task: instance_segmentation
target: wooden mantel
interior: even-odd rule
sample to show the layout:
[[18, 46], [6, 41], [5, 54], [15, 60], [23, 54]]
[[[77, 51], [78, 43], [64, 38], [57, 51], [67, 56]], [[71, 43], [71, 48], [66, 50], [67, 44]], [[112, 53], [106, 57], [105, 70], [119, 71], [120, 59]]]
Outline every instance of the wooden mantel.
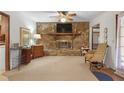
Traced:
[[63, 36], [61, 35], [68, 36], [66, 35], [74, 36], [81, 35], [81, 33], [49, 33], [49, 35], [58, 36]]

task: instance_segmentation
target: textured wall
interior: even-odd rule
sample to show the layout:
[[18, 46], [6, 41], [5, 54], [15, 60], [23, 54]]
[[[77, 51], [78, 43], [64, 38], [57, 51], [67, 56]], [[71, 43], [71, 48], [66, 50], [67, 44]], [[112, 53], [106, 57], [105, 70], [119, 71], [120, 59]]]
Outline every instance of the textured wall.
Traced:
[[37, 33], [41, 34], [42, 39], [38, 42], [42, 44], [43, 44], [45, 49], [56, 49], [56, 44], [55, 37], [51, 35], [48, 34], [51, 33], [55, 31], [55, 25], [57, 24], [53, 23], [43, 23], [39, 22], [41, 23], [37, 23]]
[[89, 23], [87, 22], [76, 22], [78, 23], [73, 23], [73, 27], [76, 27], [77, 31], [81, 33], [82, 34], [74, 38], [73, 43], [73, 48], [78, 49], [82, 46], [87, 47], [89, 46]]
[[79, 33], [81, 33], [81, 35], [78, 35], [74, 37], [72, 36], [66, 36], [68, 35], [64, 36], [57, 36], [49, 34], [52, 33], [56, 32], [56, 23], [53, 22], [49, 23], [37, 22], [37, 33], [41, 34], [42, 39], [38, 42], [42, 44], [43, 44], [45, 48], [46, 49], [47, 49], [51, 50], [56, 49], [56, 40], [62, 40], [60, 39], [67, 40], [72, 40], [73, 42], [73, 48], [74, 50], [78, 49], [76, 50], [80, 49], [81, 46], [88, 47], [89, 45], [89, 23], [87, 22], [75, 22], [71, 23], [73, 24], [73, 31], [74, 33], [76, 27], [76, 31]]

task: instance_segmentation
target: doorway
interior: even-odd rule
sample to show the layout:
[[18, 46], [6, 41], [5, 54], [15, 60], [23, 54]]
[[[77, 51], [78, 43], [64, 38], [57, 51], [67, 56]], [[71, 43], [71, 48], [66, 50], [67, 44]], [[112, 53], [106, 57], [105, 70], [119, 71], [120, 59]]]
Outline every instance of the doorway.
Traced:
[[10, 40], [9, 27], [10, 23], [9, 25], [9, 17], [10, 19], [9, 15], [6, 14], [2, 12], [0, 12], [0, 42], [1, 50], [0, 55], [2, 60], [1, 61], [1, 66], [3, 64], [2, 70], [6, 71], [10, 70], [9, 53], [9, 44]]
[[100, 29], [100, 24], [98, 24], [92, 27], [92, 48], [93, 50], [97, 49], [97, 48], [99, 41]]

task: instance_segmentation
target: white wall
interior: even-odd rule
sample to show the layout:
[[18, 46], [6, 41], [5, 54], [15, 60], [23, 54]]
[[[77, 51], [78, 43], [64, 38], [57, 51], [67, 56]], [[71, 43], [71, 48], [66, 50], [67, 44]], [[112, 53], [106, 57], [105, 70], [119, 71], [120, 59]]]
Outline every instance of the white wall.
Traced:
[[[99, 41], [100, 43], [104, 42], [104, 28], [106, 28], [107, 26], [108, 30], [108, 45], [110, 46], [108, 55], [110, 59], [106, 64], [107, 64], [107, 66], [112, 68], [115, 69], [115, 55], [116, 57], [115, 53], [116, 54], [115, 50], [115, 46], [116, 38], [115, 39], [116, 35], [116, 19], [115, 15], [119, 13], [120, 12], [112, 12], [108, 11], [110, 12], [105, 12], [98, 16], [92, 20], [90, 22], [90, 28], [95, 25], [98, 24], [100, 24], [100, 36]], [[90, 37], [90, 41], [91, 43], [91, 39]]]
[[28, 16], [26, 16], [22, 13], [24, 12], [10, 11], [6, 11], [8, 12], [4, 12], [10, 15], [10, 41], [11, 45], [13, 43], [19, 43], [20, 41], [20, 27], [26, 27], [28, 28], [33, 32], [37, 31], [36, 30], [36, 26], [35, 22], [28, 18]]

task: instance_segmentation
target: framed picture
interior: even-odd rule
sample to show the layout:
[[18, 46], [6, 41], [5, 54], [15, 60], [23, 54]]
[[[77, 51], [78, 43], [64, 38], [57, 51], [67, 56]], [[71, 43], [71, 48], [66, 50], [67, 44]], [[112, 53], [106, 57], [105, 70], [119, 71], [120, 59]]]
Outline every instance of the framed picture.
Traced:
[[30, 29], [29, 29], [25, 27], [20, 27], [20, 46], [24, 47], [28, 46], [27, 47], [30, 45], [30, 41], [31, 37]]

